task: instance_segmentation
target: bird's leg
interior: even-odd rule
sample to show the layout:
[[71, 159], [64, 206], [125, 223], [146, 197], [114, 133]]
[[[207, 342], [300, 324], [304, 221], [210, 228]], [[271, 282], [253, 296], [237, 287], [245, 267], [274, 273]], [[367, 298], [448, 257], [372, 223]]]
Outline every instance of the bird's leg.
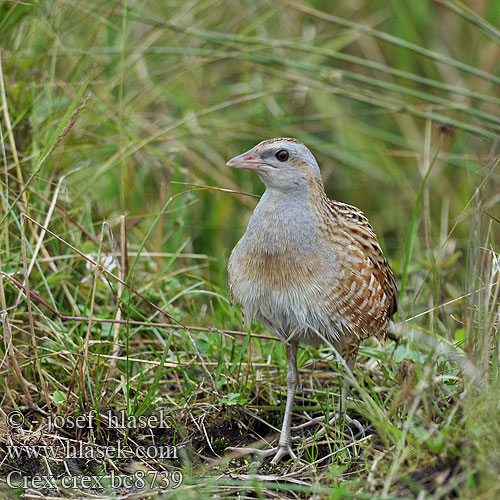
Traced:
[[234, 451], [245, 454], [256, 454], [262, 457], [266, 457], [275, 455], [271, 463], [274, 465], [278, 463], [284, 455], [288, 454], [292, 458], [297, 458], [291, 447], [292, 440], [290, 431], [291, 425], [292, 411], [295, 393], [298, 383], [297, 356], [298, 342], [291, 342], [285, 345], [287, 361], [287, 396], [286, 405], [282, 428], [279, 441], [278, 446], [272, 448], [267, 450], [263, 450], [255, 448], [249, 448], [229, 447], [225, 449], [228, 451]]
[[282, 428], [276, 454], [271, 463], [274, 464], [278, 463], [283, 456], [288, 453], [293, 458], [297, 458], [291, 447], [291, 435], [290, 431], [291, 425], [292, 411], [295, 394], [298, 383], [297, 356], [298, 343], [292, 341], [290, 344], [286, 344], [287, 368], [287, 399]]
[[[350, 382], [349, 377], [345, 377], [344, 380], [342, 390], [341, 405], [339, 409], [338, 415], [344, 420], [347, 425], [353, 425], [359, 430], [361, 434], [364, 434], [364, 430], [362, 426], [359, 421], [348, 416], [346, 412], [347, 396], [350, 386]], [[348, 368], [350, 372], [349, 375], [352, 376], [356, 358], [357, 348], [356, 351], [349, 356], [346, 362]], [[337, 415], [332, 419], [330, 421], [330, 425], [336, 421]]]
[[[347, 425], [354, 425], [359, 430], [361, 434], [364, 434], [364, 430], [359, 421], [348, 416], [346, 412], [346, 407], [347, 397], [350, 386], [349, 378], [345, 377], [344, 379], [341, 396], [341, 400], [339, 404], [338, 412], [329, 420], [329, 425], [334, 426], [338, 419], [344, 420]], [[292, 431], [299, 431], [321, 423], [326, 419], [323, 415], [322, 417], [318, 417], [297, 426], [291, 428]], [[355, 363], [357, 350], [349, 356], [346, 361], [347, 366], [352, 374]], [[326, 434], [328, 428], [324, 427], [313, 437], [316, 439]], [[307, 439], [311, 441], [311, 438]]]

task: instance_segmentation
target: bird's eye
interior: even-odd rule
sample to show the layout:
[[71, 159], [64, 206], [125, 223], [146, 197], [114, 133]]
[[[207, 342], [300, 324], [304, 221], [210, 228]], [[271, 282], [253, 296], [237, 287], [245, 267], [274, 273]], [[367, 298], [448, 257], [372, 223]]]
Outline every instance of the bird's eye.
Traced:
[[289, 153], [285, 150], [281, 150], [276, 153], [276, 157], [279, 161], [283, 162], [288, 160], [289, 156]]

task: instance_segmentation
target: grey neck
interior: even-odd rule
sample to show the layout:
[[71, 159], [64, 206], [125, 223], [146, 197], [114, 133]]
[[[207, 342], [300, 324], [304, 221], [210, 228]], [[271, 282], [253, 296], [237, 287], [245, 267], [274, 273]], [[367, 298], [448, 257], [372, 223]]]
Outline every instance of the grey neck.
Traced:
[[310, 197], [305, 193], [286, 193], [269, 187], [265, 192], [250, 219], [246, 234], [248, 238], [259, 240], [268, 253], [272, 253], [287, 248], [299, 247], [304, 251], [309, 247], [314, 229], [317, 225], [315, 221], [316, 213], [312, 206]]

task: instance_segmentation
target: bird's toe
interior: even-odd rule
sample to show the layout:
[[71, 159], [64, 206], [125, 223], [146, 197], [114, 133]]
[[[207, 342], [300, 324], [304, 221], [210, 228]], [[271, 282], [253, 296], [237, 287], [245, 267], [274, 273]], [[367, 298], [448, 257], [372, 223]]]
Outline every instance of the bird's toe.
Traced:
[[296, 459], [297, 457], [290, 445], [281, 446], [281, 445], [276, 448], [276, 450], [277, 450], [275, 455], [271, 462], [272, 465], [276, 465], [284, 456], [289, 455], [291, 459]]

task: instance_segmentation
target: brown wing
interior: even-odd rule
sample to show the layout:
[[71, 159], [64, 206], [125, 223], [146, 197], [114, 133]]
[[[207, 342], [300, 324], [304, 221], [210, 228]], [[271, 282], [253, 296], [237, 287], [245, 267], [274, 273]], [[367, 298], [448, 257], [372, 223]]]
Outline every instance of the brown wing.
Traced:
[[391, 318], [396, 312], [398, 308], [398, 291], [396, 282], [391, 269], [383, 253], [375, 233], [372, 227], [362, 211], [353, 206], [335, 201], [328, 200], [331, 210], [335, 214], [340, 227], [342, 227], [347, 236], [354, 241], [362, 248], [373, 264], [372, 272], [387, 296], [389, 300], [388, 318]]

